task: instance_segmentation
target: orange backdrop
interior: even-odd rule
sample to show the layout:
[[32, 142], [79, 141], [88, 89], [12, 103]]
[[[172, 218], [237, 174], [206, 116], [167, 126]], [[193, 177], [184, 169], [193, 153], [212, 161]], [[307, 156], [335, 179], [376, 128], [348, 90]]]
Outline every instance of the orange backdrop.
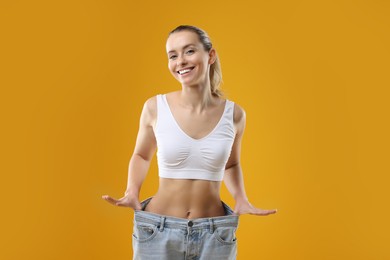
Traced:
[[[121, 197], [126, 187], [128, 163], [134, 147], [139, 118], [143, 103], [149, 96], [180, 89], [180, 85], [168, 72], [165, 43], [168, 32], [180, 24], [191, 24], [201, 27], [209, 33], [220, 56], [224, 81], [223, 88], [229, 98], [242, 106], [247, 111], [247, 128], [243, 139], [242, 164], [248, 196], [254, 205], [267, 209], [278, 208], [278, 214], [266, 217], [242, 216], [238, 233], [238, 259], [356, 259], [389, 259], [389, 151], [389, 45], [390, 6], [388, 1], [254, 1], [110, 1], [98, 0], [36, 1], [17, 0], [0, 2], [1, 144], [1, 259], [131, 259], [132, 211], [128, 208], [117, 208], [100, 199], [103, 194]], [[151, 196], [157, 189], [157, 168], [155, 158], [142, 190], [141, 199]], [[221, 197], [230, 204], [234, 202], [224, 187]]]

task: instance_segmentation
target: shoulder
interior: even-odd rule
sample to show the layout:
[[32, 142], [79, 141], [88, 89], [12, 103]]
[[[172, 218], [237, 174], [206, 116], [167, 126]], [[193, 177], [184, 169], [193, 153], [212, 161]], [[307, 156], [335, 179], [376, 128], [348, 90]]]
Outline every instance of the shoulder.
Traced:
[[140, 116], [144, 119], [144, 123], [147, 125], [153, 125], [155, 120], [156, 120], [157, 114], [157, 95], [150, 97], [144, 102], [142, 112], [142, 116]]
[[243, 121], [245, 121], [246, 117], [246, 113], [244, 109], [241, 106], [234, 102], [234, 112], [233, 116], [234, 120], [234, 123], [237, 124]]
[[233, 101], [234, 105], [233, 119], [236, 130], [237, 128], [237, 133], [243, 132], [246, 122], [246, 113], [244, 109], [239, 105]]
[[144, 102], [143, 108], [145, 112], [151, 114], [155, 114], [157, 111], [157, 95], [150, 97]]
[[174, 97], [175, 98], [180, 91], [173, 91], [175, 92], [170, 92], [163, 94], [158, 94], [148, 98], [144, 103], [144, 110], [152, 115], [156, 115], [157, 113], [157, 96], [160, 95], [165, 95], [170, 97]]

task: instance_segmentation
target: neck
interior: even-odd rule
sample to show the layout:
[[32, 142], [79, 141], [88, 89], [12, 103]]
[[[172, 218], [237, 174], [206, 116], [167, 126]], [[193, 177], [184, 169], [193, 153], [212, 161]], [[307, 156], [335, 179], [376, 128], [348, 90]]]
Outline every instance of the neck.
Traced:
[[206, 85], [188, 86], [182, 86], [182, 90], [180, 93], [180, 97], [183, 106], [200, 111], [201, 111], [211, 105], [214, 101], [213, 96], [211, 92], [210, 84], [204, 84]]

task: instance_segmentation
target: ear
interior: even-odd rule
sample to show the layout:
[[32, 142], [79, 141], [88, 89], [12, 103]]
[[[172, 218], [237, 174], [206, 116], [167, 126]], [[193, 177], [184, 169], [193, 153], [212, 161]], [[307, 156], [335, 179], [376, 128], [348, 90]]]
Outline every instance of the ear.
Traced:
[[215, 49], [213, 47], [209, 52], [209, 63], [210, 65], [214, 63], [215, 62], [217, 58], [217, 54]]

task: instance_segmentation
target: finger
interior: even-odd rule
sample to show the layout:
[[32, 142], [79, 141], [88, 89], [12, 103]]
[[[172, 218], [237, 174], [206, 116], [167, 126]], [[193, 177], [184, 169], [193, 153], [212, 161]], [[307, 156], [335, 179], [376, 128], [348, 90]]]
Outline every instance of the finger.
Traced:
[[142, 208], [141, 204], [138, 202], [137, 204], [137, 201], [135, 206], [131, 205], [131, 203], [125, 200], [120, 199], [116, 204], [118, 206], [129, 207], [134, 209], [135, 210], [141, 210]]
[[235, 209], [233, 212], [234, 215], [238, 215], [239, 216], [247, 214], [248, 214], [252, 213], [249, 211], [251, 210]]
[[256, 211], [249, 214], [260, 215], [264, 216], [266, 215], [275, 214], [277, 211], [277, 209], [269, 210], [263, 210], [259, 209]]
[[107, 195], [105, 195], [101, 197], [110, 203], [114, 205], [117, 205], [115, 204], [119, 201]]
[[277, 209], [272, 209], [274, 210], [269, 210], [270, 214], [274, 214], [277, 213]]
[[118, 200], [115, 205], [125, 207], [129, 207], [129, 203], [123, 200]]

